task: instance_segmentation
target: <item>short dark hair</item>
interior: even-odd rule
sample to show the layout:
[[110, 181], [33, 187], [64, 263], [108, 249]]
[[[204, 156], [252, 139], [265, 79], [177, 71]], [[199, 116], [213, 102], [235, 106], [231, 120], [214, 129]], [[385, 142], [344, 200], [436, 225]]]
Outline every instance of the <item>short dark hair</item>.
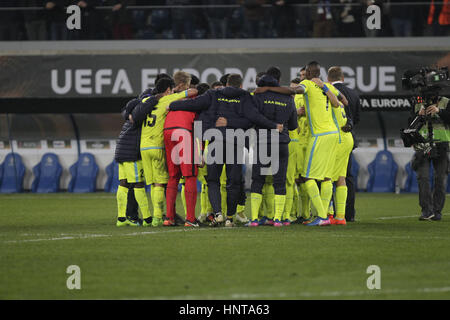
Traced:
[[210, 87], [213, 89], [217, 88], [215, 87], [223, 86], [223, 83], [219, 81], [214, 81], [211, 85]]
[[156, 88], [155, 86], [156, 92], [157, 94], [162, 93], [164, 93], [168, 88], [172, 88], [171, 89], [175, 87], [175, 84], [173, 79], [163, 78], [159, 80], [158, 81], [156, 84]]
[[237, 74], [230, 74], [228, 77], [227, 82], [227, 86], [229, 86], [233, 87], [238, 88], [242, 85], [243, 81], [243, 79], [241, 75]]
[[279, 68], [277, 67], [273, 66], [269, 68], [268, 68], [266, 72], [267, 75], [271, 76], [277, 80], [278, 81], [280, 81], [281, 76], [281, 72]]
[[205, 83], [201, 83], [197, 85], [196, 88], [198, 92], [198, 95], [201, 95], [210, 89], [210, 88], [209, 84]]
[[265, 75], [266, 75], [266, 72], [258, 72], [256, 76], [256, 83], [258, 83], [261, 78]]
[[230, 74], [228, 73], [226, 74], [224, 74], [219, 80], [223, 85], [224, 86], [228, 85], [227, 84], [227, 80]]
[[196, 76], [194, 74], [190, 74], [191, 76], [191, 80], [190, 84], [196, 86], [200, 83], [200, 79]]
[[320, 64], [316, 61], [310, 61], [306, 66], [307, 73], [309, 71], [310, 76], [314, 78], [315, 77], [319, 77], [320, 75]]
[[300, 72], [306, 70], [306, 66], [302, 66], [300, 70]]
[[171, 79], [173, 78], [168, 74], [166, 73], [161, 73], [157, 75], [155, 79], [155, 87], [156, 85], [156, 84], [159, 80], [164, 78]]
[[291, 82], [292, 83], [296, 84], [300, 84], [301, 80], [298, 76], [297, 78], [292, 79]]
[[342, 79], [343, 75], [343, 73], [341, 67], [337, 66], [333, 66], [329, 68], [328, 73], [328, 78], [329, 80], [334, 82], [335, 81], [339, 81]]

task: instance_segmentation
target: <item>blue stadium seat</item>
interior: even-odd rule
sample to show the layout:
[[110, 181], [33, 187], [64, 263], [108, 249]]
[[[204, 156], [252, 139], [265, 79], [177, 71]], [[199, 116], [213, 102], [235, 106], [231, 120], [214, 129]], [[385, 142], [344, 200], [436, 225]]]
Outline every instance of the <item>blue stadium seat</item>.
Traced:
[[367, 186], [367, 192], [395, 192], [395, 185], [398, 168], [398, 166], [394, 161], [392, 153], [386, 150], [378, 152], [374, 160], [368, 165], [369, 179]]
[[114, 159], [106, 168], [105, 170], [107, 175], [107, 180], [104, 188], [105, 192], [107, 192], [116, 193], [119, 183], [118, 164]]
[[25, 167], [23, 163], [22, 158], [19, 154], [14, 153], [10, 153], [6, 155], [5, 159], [0, 168], [1, 174], [0, 189], [0, 193], [8, 193], [23, 192], [23, 183], [25, 172]]
[[350, 158], [352, 159], [351, 170], [351, 174], [353, 177], [355, 189], [355, 191], [358, 191], [358, 176], [360, 168], [359, 162], [358, 164], [353, 154], [353, 156]]
[[71, 179], [69, 183], [68, 190], [70, 192], [80, 193], [95, 192], [96, 188], [96, 181], [99, 169], [96, 163], [95, 158], [92, 154], [88, 153], [82, 153], [79, 158], [77, 162], [71, 166], [69, 170], [71, 175]]
[[[418, 185], [417, 176], [416, 172], [412, 169], [411, 165], [411, 161], [405, 166], [405, 170], [407, 174], [407, 178], [405, 183], [404, 190], [405, 192], [418, 193]], [[433, 167], [431, 163], [430, 165], [430, 170], [429, 174], [430, 182], [430, 187], [433, 188], [434, 181], [433, 176]]]
[[45, 193], [58, 192], [59, 190], [60, 179], [62, 172], [62, 167], [59, 162], [57, 154], [52, 153], [47, 153], [42, 156], [41, 161], [37, 165], [33, 167], [33, 173], [35, 177], [32, 184], [32, 192], [39, 193]]

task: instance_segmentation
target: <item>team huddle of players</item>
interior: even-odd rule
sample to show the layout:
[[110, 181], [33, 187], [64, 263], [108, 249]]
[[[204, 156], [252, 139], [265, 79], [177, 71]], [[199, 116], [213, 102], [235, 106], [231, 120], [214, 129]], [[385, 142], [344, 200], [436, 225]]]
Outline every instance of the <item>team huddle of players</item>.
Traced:
[[[274, 66], [258, 74], [256, 81], [258, 87], [251, 93], [242, 89], [243, 78], [237, 74], [226, 75], [211, 85], [195, 82], [192, 76], [180, 70], [171, 77], [161, 73], [155, 81], [155, 87], [147, 90], [127, 104], [123, 113], [126, 120], [118, 140], [115, 159], [119, 164], [119, 185], [117, 193], [118, 213], [117, 226], [173, 226], [182, 223], [187, 227], [198, 227], [203, 225], [233, 227], [236, 221], [251, 227], [266, 225], [279, 227], [299, 222], [308, 226], [345, 225], [345, 209], [347, 194], [345, 180], [349, 156], [353, 148], [351, 125], [346, 116], [344, 106], [348, 104], [346, 98], [330, 83], [320, 81], [320, 64], [314, 61], [301, 68], [300, 77], [292, 80], [289, 88], [280, 86], [281, 71]], [[254, 150], [256, 144], [267, 148], [270, 161], [266, 161], [260, 153], [253, 152], [251, 191], [250, 195], [251, 215], [250, 221], [244, 213], [246, 200], [242, 158], [245, 151]], [[133, 190], [142, 215], [142, 222], [128, 218], [126, 212], [129, 189]], [[176, 214], [175, 205], [180, 182], [182, 186], [181, 195], [186, 217], [184, 221]], [[201, 182], [201, 215], [196, 219], [197, 179]], [[256, 129], [256, 139], [239, 139], [248, 129]], [[336, 212], [329, 212], [334, 183], [336, 184], [335, 201]], [[194, 135], [194, 121], [201, 123], [202, 140]], [[145, 185], [149, 185], [153, 216], [149, 209]], [[339, 71], [340, 67], [331, 67], [328, 74]], [[215, 135], [204, 134], [214, 128]], [[238, 133], [234, 135], [226, 134], [231, 130]]]

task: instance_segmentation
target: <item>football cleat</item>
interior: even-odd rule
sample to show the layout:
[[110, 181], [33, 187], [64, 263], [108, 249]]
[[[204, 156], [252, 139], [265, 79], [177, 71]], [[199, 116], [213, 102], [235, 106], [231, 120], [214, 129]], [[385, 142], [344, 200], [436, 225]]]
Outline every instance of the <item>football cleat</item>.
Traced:
[[307, 226], [323, 226], [330, 225], [330, 220], [327, 218], [316, 217], [316, 218], [308, 223], [304, 224]]
[[150, 218], [144, 219], [142, 221], [142, 225], [143, 227], [147, 227], [151, 226], [152, 221], [152, 217], [148, 217]]
[[126, 219], [122, 221], [118, 220], [116, 221], [116, 225], [117, 227], [121, 227], [128, 226], [128, 220]]
[[329, 214], [328, 217], [329, 220], [331, 225], [337, 224], [335, 222], [335, 219], [333, 215], [331, 214]]
[[176, 225], [175, 221], [170, 219], [166, 219], [165, 221], [164, 219], [163, 226], [176, 226]]
[[420, 221], [429, 221], [433, 219], [434, 218], [434, 214], [432, 213], [426, 214], [428, 213], [422, 213], [422, 214], [419, 218]]
[[241, 223], [247, 223], [249, 221], [247, 217], [244, 212], [238, 212], [236, 215], [236, 220]]
[[291, 223], [292, 222], [288, 219], [284, 219], [282, 222], [283, 225], [285, 226], [289, 226]]
[[192, 227], [197, 228], [201, 226], [203, 226], [203, 224], [201, 223], [196, 219], [192, 222], [188, 220], [185, 220], [185, 222], [184, 226], [187, 227]]
[[215, 218], [216, 222], [221, 223], [225, 220], [224, 219], [222, 213], [217, 213], [215, 216]]
[[235, 225], [232, 220], [227, 219], [225, 222], [225, 227], [234, 227]]
[[162, 218], [160, 218], [154, 217], [152, 220], [152, 226], [154, 227], [158, 227], [163, 225], [163, 223], [164, 223]]
[[207, 218], [207, 215], [205, 214], [201, 214], [198, 218], [199, 221], [201, 222], [205, 222]]
[[250, 221], [246, 224], [244, 225], [247, 227], [255, 227], [259, 226], [259, 224], [258, 220], [252, 220]]
[[184, 224], [185, 220], [179, 215], [176, 212], [175, 214], [175, 218], [174, 220], [177, 225], [181, 225]]
[[438, 213], [434, 214], [432, 218], [430, 219], [434, 221], [440, 221], [442, 219], [442, 215], [441, 213]]
[[279, 220], [277, 219], [273, 221], [273, 226], [275, 227], [279, 227], [283, 226], [282, 222]]
[[339, 225], [346, 225], [346, 219], [344, 218], [340, 219], [334, 218], [334, 223], [332, 224]]

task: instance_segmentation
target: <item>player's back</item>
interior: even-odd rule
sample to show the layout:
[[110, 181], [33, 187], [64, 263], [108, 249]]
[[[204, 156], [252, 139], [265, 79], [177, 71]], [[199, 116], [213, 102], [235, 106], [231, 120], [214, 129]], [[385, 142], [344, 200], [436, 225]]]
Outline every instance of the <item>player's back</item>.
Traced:
[[304, 87], [305, 91], [304, 95], [305, 109], [307, 116], [312, 136], [313, 135], [332, 133], [337, 133], [336, 126], [333, 120], [332, 113], [332, 106], [327, 96], [320, 87], [310, 80], [305, 79], [299, 84]]
[[[167, 106], [172, 102], [184, 98], [187, 94], [187, 90], [182, 92], [168, 95], [162, 97], [143, 123], [142, 125], [141, 142], [141, 149], [150, 148], [164, 148], [164, 143], [163, 131], [167, 113]], [[145, 98], [141, 101], [145, 102], [149, 98]]]
[[283, 130], [280, 135], [280, 142], [289, 142], [289, 130], [294, 130], [298, 127], [297, 121], [296, 110], [293, 98], [290, 96], [268, 91], [263, 93], [254, 95], [254, 97], [257, 107], [262, 115], [276, 123], [283, 124]]

